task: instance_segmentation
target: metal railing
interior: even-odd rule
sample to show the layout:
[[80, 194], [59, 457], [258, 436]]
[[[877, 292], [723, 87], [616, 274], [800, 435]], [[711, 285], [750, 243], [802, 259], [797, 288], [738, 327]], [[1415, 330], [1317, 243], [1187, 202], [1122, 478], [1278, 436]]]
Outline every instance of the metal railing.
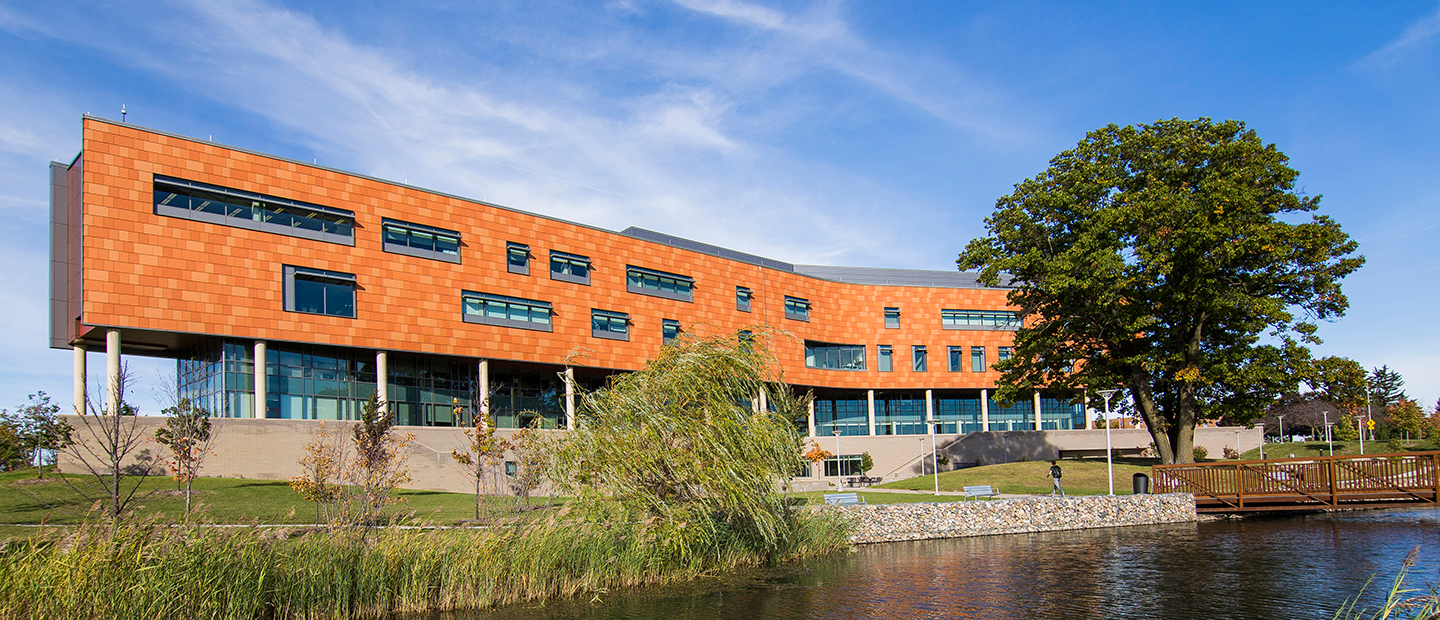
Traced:
[[1429, 451], [1358, 456], [1331, 456], [1190, 464], [1156, 465], [1151, 469], [1156, 493], [1181, 492], [1194, 494], [1199, 512], [1240, 512], [1266, 510], [1302, 510], [1403, 502], [1437, 503], [1440, 498], [1440, 451]]

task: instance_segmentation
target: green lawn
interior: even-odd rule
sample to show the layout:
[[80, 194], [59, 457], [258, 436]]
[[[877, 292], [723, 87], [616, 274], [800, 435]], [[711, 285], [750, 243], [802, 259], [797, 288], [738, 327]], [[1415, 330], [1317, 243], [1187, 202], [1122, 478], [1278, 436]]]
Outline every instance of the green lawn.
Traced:
[[[1310, 458], [1320, 456], [1328, 456], [1330, 452], [1329, 445], [1324, 441], [1313, 442], [1273, 443], [1264, 445], [1264, 458], [1290, 458], [1291, 453], [1297, 458]], [[1335, 456], [1348, 455], [1359, 455], [1361, 448], [1360, 441], [1334, 441], [1334, 452]], [[1388, 453], [1392, 451], [1387, 447], [1387, 442], [1366, 440], [1364, 444], [1365, 454]], [[1416, 440], [1409, 442], [1408, 451], [1436, 450], [1440, 448], [1434, 440]], [[1241, 460], [1257, 460], [1261, 458], [1259, 448], [1241, 454]]]
[[[195, 481], [193, 501], [197, 502], [199, 513], [205, 521], [219, 523], [310, 524], [315, 522], [315, 505], [302, 499], [283, 481], [224, 478], [200, 478]], [[44, 481], [34, 481], [34, 469], [0, 474], [0, 525], [41, 523], [76, 524], [82, 522], [89, 505], [56, 476], [48, 474]], [[467, 494], [404, 490], [397, 494], [406, 501], [393, 509], [399, 515], [414, 513], [411, 522], [441, 524], [451, 524], [474, 517], [474, 496]], [[181, 520], [185, 498], [175, 493], [175, 482], [168, 477], [156, 476], [146, 480], [140, 492], [163, 491], [138, 501], [140, 515], [167, 520]], [[518, 502], [515, 498], [497, 499], [487, 497], [487, 501], [512, 505]], [[546, 498], [532, 498], [531, 503], [543, 505]], [[84, 480], [78, 476], [73, 476], [72, 480]]]
[[[964, 499], [960, 496], [937, 496], [930, 494], [923, 494], [872, 492], [861, 490], [853, 490], [869, 504], [921, 503], [926, 502], [949, 502]], [[790, 495], [794, 499], [798, 499], [797, 504], [819, 505], [824, 503], [823, 495], [834, 491], [797, 492]], [[853, 492], [848, 489], [843, 492]]]
[[[962, 469], [938, 474], [941, 491], [962, 491], [964, 486], [989, 485], [995, 487], [1003, 494], [1048, 494], [1052, 490], [1048, 461], [1026, 461]], [[1106, 461], [1102, 458], [1059, 460], [1063, 471], [1062, 484], [1068, 495], [1096, 495], [1109, 493]], [[1149, 474], [1156, 459], [1116, 458], [1114, 468], [1116, 494], [1130, 494], [1132, 490], [1132, 474], [1137, 473]], [[921, 476], [879, 485], [880, 488], [927, 490], [934, 488], [934, 476]]]

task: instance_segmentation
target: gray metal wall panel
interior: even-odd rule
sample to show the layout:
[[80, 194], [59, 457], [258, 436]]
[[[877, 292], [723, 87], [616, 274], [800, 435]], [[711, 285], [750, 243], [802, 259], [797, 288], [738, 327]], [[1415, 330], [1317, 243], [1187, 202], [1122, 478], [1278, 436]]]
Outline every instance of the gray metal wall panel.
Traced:
[[58, 162], [50, 162], [50, 272], [49, 283], [50, 305], [50, 347], [55, 348], [69, 348], [68, 335], [69, 255], [69, 231], [68, 227], [69, 209], [68, 166]]

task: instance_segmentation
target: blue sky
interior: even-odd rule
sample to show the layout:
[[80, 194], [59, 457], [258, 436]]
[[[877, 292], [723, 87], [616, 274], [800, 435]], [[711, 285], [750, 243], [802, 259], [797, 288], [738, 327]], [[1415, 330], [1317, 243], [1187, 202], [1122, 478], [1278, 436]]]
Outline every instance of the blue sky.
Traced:
[[[1319, 352], [1397, 369], [1427, 409], [1440, 397], [1436, 242], [1440, 221], [1440, 10], [1436, 2], [1334, 3], [746, 2], [737, 0], [340, 3], [237, 1], [116, 3], [0, 1], [0, 265], [0, 407], [12, 407], [40, 389], [69, 405], [70, 353], [47, 349], [47, 161], [69, 161], [79, 150], [81, 114], [118, 118], [122, 104], [136, 124], [418, 185], [617, 230], [634, 225], [799, 263], [947, 269], [1001, 196], [1096, 127], [1174, 117], [1240, 119], [1290, 156], [1303, 188], [1359, 242], [1369, 264], [1345, 282], [1352, 305], [1347, 317], [1322, 327]], [[153, 394], [173, 372], [173, 364], [134, 359], [140, 406], [154, 413]]]

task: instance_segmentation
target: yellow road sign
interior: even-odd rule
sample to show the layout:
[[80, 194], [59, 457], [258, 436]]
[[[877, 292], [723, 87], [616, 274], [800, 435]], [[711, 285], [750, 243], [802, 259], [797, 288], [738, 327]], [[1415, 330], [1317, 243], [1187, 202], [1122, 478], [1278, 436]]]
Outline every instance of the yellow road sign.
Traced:
[[1371, 420], [1367, 420], [1367, 421], [1366, 425], [1368, 429], [1373, 430], [1375, 426], [1375, 423], [1373, 419]]

